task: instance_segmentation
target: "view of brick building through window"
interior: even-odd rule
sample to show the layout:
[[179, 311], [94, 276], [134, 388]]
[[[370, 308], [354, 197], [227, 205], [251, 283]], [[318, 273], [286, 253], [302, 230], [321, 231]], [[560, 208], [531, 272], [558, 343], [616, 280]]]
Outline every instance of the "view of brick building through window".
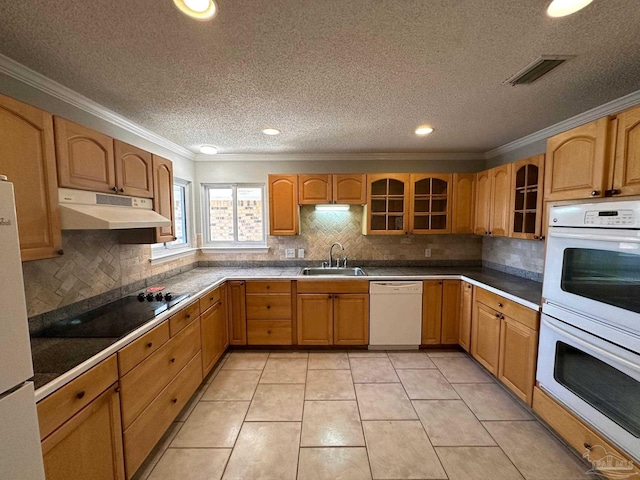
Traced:
[[[209, 199], [210, 209], [209, 213], [210, 227], [210, 239], [213, 243], [217, 241], [232, 242], [261, 242], [263, 238], [263, 197], [261, 188], [245, 188], [241, 187], [235, 188], [229, 187], [225, 188], [209, 188]], [[237, 224], [234, 224], [234, 200], [235, 200]], [[236, 227], [238, 232], [233, 232]], [[234, 189], [236, 198], [234, 199]]]

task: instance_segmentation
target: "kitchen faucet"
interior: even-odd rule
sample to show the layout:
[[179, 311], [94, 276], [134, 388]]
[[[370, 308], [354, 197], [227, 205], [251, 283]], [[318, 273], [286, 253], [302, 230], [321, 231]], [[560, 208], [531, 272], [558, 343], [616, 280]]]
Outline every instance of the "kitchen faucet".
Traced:
[[[336, 242], [332, 244], [329, 251], [329, 267], [332, 267], [332, 260], [333, 262], [332, 251], [333, 249], [336, 245], [339, 246], [342, 251], [344, 251], [344, 248], [342, 244], [338, 242]], [[336, 259], [336, 267], [339, 267], [339, 259]]]

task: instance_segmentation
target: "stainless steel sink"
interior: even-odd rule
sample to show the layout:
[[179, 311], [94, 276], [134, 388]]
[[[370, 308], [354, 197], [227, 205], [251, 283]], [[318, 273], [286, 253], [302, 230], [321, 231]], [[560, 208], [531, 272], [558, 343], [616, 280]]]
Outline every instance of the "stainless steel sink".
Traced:
[[312, 267], [305, 267], [300, 272], [301, 275], [310, 276], [366, 276], [367, 274], [362, 268], [358, 267]]

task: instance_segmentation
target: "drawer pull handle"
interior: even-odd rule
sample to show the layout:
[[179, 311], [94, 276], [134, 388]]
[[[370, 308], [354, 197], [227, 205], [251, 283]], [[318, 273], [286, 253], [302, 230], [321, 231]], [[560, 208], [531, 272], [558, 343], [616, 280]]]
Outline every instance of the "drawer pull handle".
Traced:
[[592, 449], [592, 445], [589, 445], [591, 444], [585, 442], [584, 445], [585, 449], [590, 450]]
[[173, 363], [175, 363], [175, 359], [176, 361], [175, 357], [173, 358], [171, 358], [170, 362]]
[[185, 317], [186, 319], [190, 319], [191, 317], [190, 313], [189, 315], [188, 313]]
[[268, 291], [270, 289], [270, 285], [267, 285], [266, 288]]
[[498, 307], [503, 307], [503, 304], [502, 303], [498, 303]]
[[179, 399], [176, 398], [172, 399], [172, 403], [176, 404], [178, 400]]
[[86, 393], [85, 391], [81, 391], [77, 393], [76, 396], [77, 399], [81, 399], [84, 398], [84, 397]]
[[269, 305], [267, 305], [266, 308], [269, 309], [272, 307]]
[[269, 335], [271, 335], [271, 330], [268, 330], [267, 333]]
[[209, 300], [211, 303], [214, 299], [214, 297], [210, 297]]
[[153, 345], [153, 343], [152, 342], [148, 342], [146, 345], [147, 348], [151, 348]]

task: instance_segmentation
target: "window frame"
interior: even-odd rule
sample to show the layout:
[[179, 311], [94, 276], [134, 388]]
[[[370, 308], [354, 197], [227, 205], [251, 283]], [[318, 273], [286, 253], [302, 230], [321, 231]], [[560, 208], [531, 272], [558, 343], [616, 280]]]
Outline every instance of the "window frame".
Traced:
[[[156, 243], [151, 246], [151, 261], [165, 258], [184, 253], [188, 253], [194, 251], [193, 244], [193, 233], [191, 228], [192, 220], [191, 214], [192, 210], [191, 200], [192, 198], [192, 182], [174, 177], [172, 188], [180, 187], [184, 193], [183, 201], [184, 225], [184, 235], [187, 241], [178, 243], [178, 240], [170, 242]], [[174, 210], [175, 208], [175, 197], [174, 199]], [[176, 217], [173, 221], [176, 222]]]
[[[203, 249], [234, 250], [246, 250], [267, 248], [267, 214], [266, 187], [265, 183], [206, 183], [202, 185], [202, 211], [203, 233]], [[262, 240], [255, 242], [238, 241], [238, 207], [237, 190], [243, 188], [259, 188], [261, 192], [262, 210]], [[215, 241], [211, 239], [210, 206], [210, 191], [216, 189], [232, 189], [233, 219], [233, 241]]]

